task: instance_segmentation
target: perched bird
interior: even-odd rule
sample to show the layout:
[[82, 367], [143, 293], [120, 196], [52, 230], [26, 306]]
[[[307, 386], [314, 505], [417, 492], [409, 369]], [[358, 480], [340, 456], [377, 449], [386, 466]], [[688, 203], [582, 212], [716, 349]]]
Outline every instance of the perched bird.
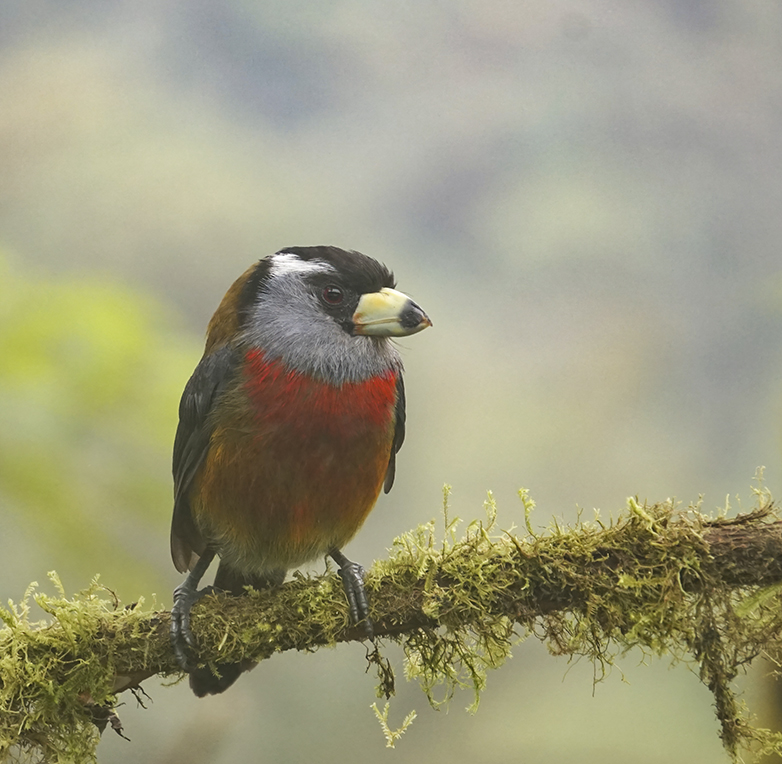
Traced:
[[245, 664], [217, 664], [217, 674], [209, 667], [190, 667], [186, 649], [195, 645], [190, 629], [190, 608], [210, 587], [198, 591], [199, 582], [216, 554], [220, 560], [213, 588], [241, 595], [246, 584], [258, 588], [281, 584], [288, 570], [327, 554], [337, 561], [354, 623], [363, 623], [368, 637], [372, 634], [361, 566], [348, 560], [340, 550], [359, 529], [383, 489], [388, 493], [394, 481], [395, 459], [405, 435], [405, 401], [401, 358], [389, 338], [414, 334], [432, 324], [422, 308], [396, 289], [393, 274], [376, 260], [357, 252], [326, 246], [286, 248], [255, 263], [230, 287], [209, 324], [204, 355], [187, 384], [181, 400], [173, 455], [174, 495], [170, 550], [177, 570], [190, 573], [174, 594], [171, 624], [171, 642], [180, 665], [190, 673], [190, 685], [197, 696], [222, 692], [237, 679]]

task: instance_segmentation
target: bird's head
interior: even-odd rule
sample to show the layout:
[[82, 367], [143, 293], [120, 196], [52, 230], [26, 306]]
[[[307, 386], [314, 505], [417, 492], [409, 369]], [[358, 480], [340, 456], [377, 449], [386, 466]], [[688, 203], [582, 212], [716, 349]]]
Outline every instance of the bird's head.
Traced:
[[278, 359], [293, 370], [323, 378], [334, 383], [363, 379], [399, 364], [398, 355], [388, 339], [415, 334], [432, 324], [426, 314], [410, 297], [396, 290], [393, 274], [382, 264], [361, 253], [328, 246], [286, 248], [263, 259], [249, 269], [232, 285], [209, 325], [207, 349], [231, 343], [241, 347], [259, 349], [272, 359]]

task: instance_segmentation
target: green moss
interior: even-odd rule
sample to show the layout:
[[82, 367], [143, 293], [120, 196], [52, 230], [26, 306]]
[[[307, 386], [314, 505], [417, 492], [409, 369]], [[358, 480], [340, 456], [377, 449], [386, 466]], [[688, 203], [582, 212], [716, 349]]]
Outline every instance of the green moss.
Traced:
[[[383, 639], [403, 645], [406, 677], [417, 680], [434, 707], [450, 699], [458, 687], [471, 687], [475, 711], [489, 671], [503, 664], [517, 640], [532, 635], [545, 641], [554, 655], [587, 656], [594, 662], [598, 679], [622, 652], [638, 648], [650, 655], [668, 655], [691, 666], [713, 693], [723, 744], [735, 761], [742, 749], [782, 752], [781, 736], [752, 727], [731, 686], [734, 679], [759, 653], [782, 648], [779, 580], [760, 575], [765, 586], [736, 585], [746, 560], [716, 564], [706, 537], [715, 530], [735, 526], [764, 533], [776, 520], [768, 495], [758, 492], [758, 509], [739, 520], [707, 519], [695, 505], [683, 511], [669, 502], [649, 506], [630, 498], [625, 512], [614, 522], [580, 521], [571, 529], [556, 523], [545, 533], [534, 533], [531, 521], [533, 501], [522, 491], [526, 533], [497, 528], [497, 509], [490, 494], [485, 506], [486, 520], [470, 523], [459, 537], [457, 520], [449, 517], [447, 488], [443, 508], [444, 532], [438, 535], [434, 521], [396, 539], [388, 559], [376, 562], [366, 577], [378, 639], [368, 658], [380, 675], [379, 695], [393, 695], [394, 671], [381, 653]], [[51, 575], [57, 594], [43, 596], [33, 584], [20, 604], [0, 611], [5, 627], [0, 630], [0, 760], [24, 752], [49, 762], [94, 761], [99, 710], [113, 706], [118, 676], [180, 675], [168, 645], [168, 614], [144, 610], [142, 603], [125, 609], [98, 582], [69, 600], [55, 574]], [[285, 649], [310, 650], [361, 637], [361, 630], [351, 627], [340, 579], [330, 572], [314, 580], [298, 574], [277, 591], [250, 591], [248, 597], [208, 596], [193, 609], [193, 628], [201, 648], [195, 659], [217, 663], [249, 658], [259, 661]], [[46, 622], [32, 623], [29, 601], [34, 600], [50, 617]], [[379, 712], [390, 743], [403, 731], [388, 728], [387, 712]]]
[[[527, 535], [496, 531], [496, 508], [490, 494], [486, 506], [489, 521], [472, 523], [458, 542], [453, 537], [453, 523], [445, 509], [445, 542], [437, 546], [432, 522], [396, 540], [390, 559], [375, 564], [375, 575], [393, 582], [394, 596], [421, 597], [419, 607], [434, 623], [398, 637], [406, 652], [406, 675], [419, 681], [432, 706], [447, 701], [457, 687], [471, 686], [475, 698], [470, 710], [475, 710], [486, 682], [486, 669], [499, 667], [510, 654], [514, 641], [532, 635], [546, 642], [553, 655], [586, 656], [594, 662], [598, 681], [621, 654], [637, 648], [652, 656], [667, 655], [692, 667], [713, 693], [723, 746], [735, 761], [742, 748], [782, 753], [782, 735], [754, 728], [731, 686], [738, 673], [762, 652], [781, 648], [782, 618], [779, 606], [779, 583], [769, 587], [737, 587], [724, 583], [724, 569], [715, 567], [703, 534], [713, 527], [734, 522], [722, 518], [715, 521], [702, 515], [697, 504], [682, 512], [671, 502], [649, 506], [632, 497], [627, 503], [627, 512], [611, 523], [580, 521], [574, 528], [564, 529], [555, 521], [546, 534], [534, 534], [529, 516], [534, 504], [522, 490]], [[758, 508], [740, 521], [761, 528], [776, 518], [769, 495], [758, 491]]]
[[[106, 612], [110, 602], [101, 597], [97, 582], [72, 600], [67, 600], [57, 575], [51, 572], [50, 577], [60, 596], [50, 597], [36, 592], [37, 584], [32, 583], [20, 605], [0, 610], [5, 627], [0, 634], [0, 756], [7, 756], [16, 748], [16, 752], [33, 751], [43, 761], [92, 761], [98, 738], [98, 729], [91, 721], [90, 705], [108, 703], [112, 698], [113, 672], [105, 665], [90, 661], [87, 656], [93, 651], [92, 638], [94, 621]], [[30, 599], [54, 618], [51, 623], [30, 621]]]

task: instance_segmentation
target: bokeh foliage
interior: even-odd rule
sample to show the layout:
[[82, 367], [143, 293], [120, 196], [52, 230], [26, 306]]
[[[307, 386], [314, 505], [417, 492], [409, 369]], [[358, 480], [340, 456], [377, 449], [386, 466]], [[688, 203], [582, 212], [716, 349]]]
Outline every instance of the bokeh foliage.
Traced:
[[[159, 586], [160, 554], [144, 554], [145, 544], [131, 543], [145, 537], [160, 539], [163, 547], [172, 491], [168, 469], [179, 394], [199, 352], [192, 336], [170, 330], [172, 321], [157, 304], [128, 287], [90, 276], [57, 278], [26, 270], [0, 255], [0, 430], [0, 502], [46, 551], [47, 565], [72, 570], [76, 560], [82, 576], [103, 572], [129, 599]], [[8, 561], [14, 550], [3, 550]]]

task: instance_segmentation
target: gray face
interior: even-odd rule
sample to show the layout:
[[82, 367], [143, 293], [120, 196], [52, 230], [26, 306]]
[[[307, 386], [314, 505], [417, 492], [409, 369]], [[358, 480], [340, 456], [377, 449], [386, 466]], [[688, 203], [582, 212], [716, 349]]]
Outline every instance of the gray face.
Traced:
[[[351, 333], [349, 320], [360, 296], [350, 287], [331, 263], [318, 259], [303, 260], [291, 253], [280, 253], [270, 256], [269, 274], [248, 312], [248, 317], [240, 342], [246, 347], [261, 348], [270, 360], [279, 360], [288, 368], [336, 385], [362, 381], [392, 369], [401, 369], [401, 360], [398, 353], [387, 338], [360, 336]], [[339, 306], [330, 306], [323, 295], [325, 289], [332, 284], [341, 287], [345, 301]]]

